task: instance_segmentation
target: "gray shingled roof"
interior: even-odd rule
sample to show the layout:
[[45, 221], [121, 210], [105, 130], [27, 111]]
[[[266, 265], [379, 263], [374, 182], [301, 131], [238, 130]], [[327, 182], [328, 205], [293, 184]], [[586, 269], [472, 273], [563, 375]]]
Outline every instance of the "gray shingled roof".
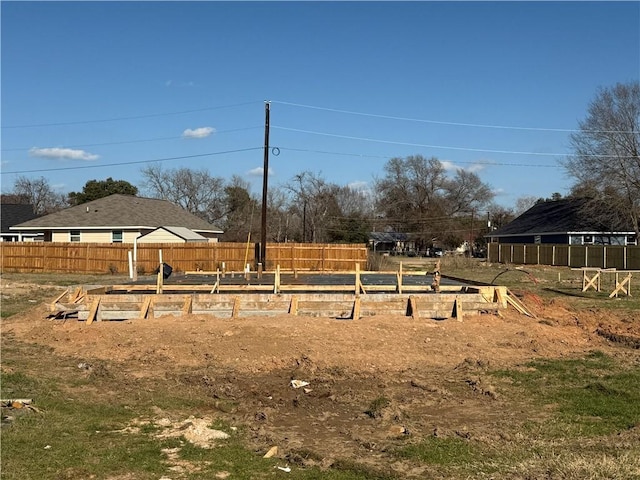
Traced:
[[10, 204], [4, 203], [0, 205], [0, 211], [1, 233], [10, 233], [9, 227], [32, 219], [38, 216], [33, 211], [33, 206], [29, 204]]
[[123, 229], [140, 227], [153, 229], [165, 225], [170, 225], [184, 227], [197, 232], [223, 233], [220, 229], [169, 201], [118, 194], [109, 196], [66, 209], [16, 225], [14, 229], [26, 230], [43, 229], [98, 228], [102, 227]]
[[581, 199], [564, 199], [556, 201], [546, 201], [537, 204], [503, 227], [490, 233], [486, 237], [498, 237], [518, 235], [533, 235], [576, 232], [607, 232], [608, 228], [601, 223], [590, 218], [584, 213], [583, 206], [587, 200]]

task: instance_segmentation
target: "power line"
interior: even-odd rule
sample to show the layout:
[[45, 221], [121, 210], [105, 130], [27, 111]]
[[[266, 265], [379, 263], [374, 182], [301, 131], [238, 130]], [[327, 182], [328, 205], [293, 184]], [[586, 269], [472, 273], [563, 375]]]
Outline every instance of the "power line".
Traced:
[[[520, 151], [498, 150], [461, 147], [423, 144], [393, 141], [343, 135], [321, 132], [293, 128], [271, 125], [272, 128], [288, 131], [325, 136], [354, 140], [396, 145], [411, 146], [416, 147], [475, 152], [521, 155], [548, 156], [567, 156], [570, 154], [564, 153], [545, 153]], [[596, 155], [600, 157], [607, 157], [618, 158], [616, 155]]]
[[109, 122], [157, 117], [190, 113], [215, 110], [227, 108], [231, 108], [253, 104], [258, 102], [254, 101], [242, 103], [210, 107], [206, 107], [198, 109], [170, 112], [148, 114], [131, 116], [116, 117], [105, 119], [79, 120], [79, 121], [33, 124], [15, 125], [3, 125], [1, 129], [11, 129], [24, 128], [41, 127], [62, 126]]
[[532, 131], [542, 131], [572, 133], [625, 133], [638, 134], [640, 131], [620, 131], [567, 129], [553, 128], [512, 126], [456, 122], [452, 122], [404, 117], [367, 113], [354, 111], [330, 108], [303, 104], [274, 100], [272, 103], [311, 109], [340, 113], [370, 117], [406, 121], [454, 126], [459, 126], [481, 128], [502, 129]]
[[[464, 164], [484, 166], [503, 166], [526, 167], [555, 168], [565, 168], [557, 164], [552, 165], [516, 163], [485, 161], [477, 162], [469, 161], [455, 161], [454, 164]], [[394, 158], [389, 156], [381, 156], [364, 154], [348, 153], [327, 151], [284, 147], [277, 147], [283, 151], [295, 151], [302, 152], [323, 154], [343, 156], [348, 156], [364, 158], [372, 158], [389, 159]]]
[[[173, 136], [169, 137], [160, 137], [145, 139], [139, 139], [120, 141], [86, 144], [63, 145], [64, 148], [72, 148], [96, 146], [103, 146], [127, 144], [170, 140], [181, 139], [185, 138], [182, 136]], [[259, 126], [254, 126], [252, 127], [247, 127], [225, 130], [216, 130], [215, 134], [226, 133], [249, 130], [263, 127]], [[19, 147], [15, 148], [0, 149], [4, 152], [28, 150], [33, 147]]]
[[255, 150], [262, 150], [263, 147], [252, 147], [248, 148], [216, 152], [214, 152], [184, 156], [170, 157], [146, 160], [122, 162], [96, 165], [86, 165], [70, 167], [65, 167], [16, 171], [3, 172], [3, 174], [19, 174], [71, 170], [87, 169], [127, 165], [150, 163], [194, 158], [244, 152]]

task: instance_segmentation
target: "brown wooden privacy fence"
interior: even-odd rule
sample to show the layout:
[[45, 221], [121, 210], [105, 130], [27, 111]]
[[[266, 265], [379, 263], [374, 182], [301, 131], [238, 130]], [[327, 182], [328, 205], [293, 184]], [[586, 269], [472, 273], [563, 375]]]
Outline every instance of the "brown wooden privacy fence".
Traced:
[[[56, 272], [79, 273], [129, 273], [128, 252], [133, 250], [133, 244], [60, 243], [4, 242], [0, 245], [1, 272]], [[152, 273], [159, 265], [159, 250], [162, 250], [163, 262], [172, 266], [175, 271], [191, 271], [196, 270], [213, 271], [224, 268], [228, 271], [242, 271], [247, 262], [255, 269], [255, 246], [242, 243], [214, 242], [208, 243], [137, 244], [137, 263], [139, 273]], [[367, 247], [363, 244], [314, 244], [286, 243], [286, 244], [267, 244], [268, 269], [272, 269], [279, 264], [282, 269], [329, 271], [343, 271], [354, 270], [357, 262], [364, 269], [367, 261]]]
[[529, 264], [535, 264], [555, 266], [566, 266], [576, 268], [586, 267], [605, 268], [615, 268], [619, 270], [640, 270], [640, 246], [614, 246], [592, 245], [563, 245], [541, 244], [506, 244], [490, 243], [488, 250], [488, 261], [502, 263]]

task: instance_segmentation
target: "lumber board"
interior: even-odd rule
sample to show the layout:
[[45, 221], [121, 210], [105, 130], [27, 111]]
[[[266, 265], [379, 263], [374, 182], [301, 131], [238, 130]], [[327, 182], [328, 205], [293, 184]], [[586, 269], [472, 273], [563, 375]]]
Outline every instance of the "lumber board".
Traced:
[[145, 299], [139, 312], [139, 318], [142, 319], [148, 318], [147, 317], [151, 304], [153, 298], [149, 296], [149, 297]]
[[182, 314], [185, 315], [189, 314], [192, 312], [192, 308], [193, 296], [189, 295], [185, 297], [185, 302], [182, 309]]
[[454, 306], [455, 312], [455, 316], [456, 320], [462, 322], [463, 320], [463, 314], [462, 303], [459, 297], [455, 300]]
[[50, 311], [55, 311], [58, 303], [65, 295], [69, 293], [69, 291], [67, 288], [66, 290], [53, 300], [50, 306]]
[[354, 301], [352, 313], [351, 317], [354, 321], [360, 318], [361, 310], [361, 301], [360, 297], [356, 297]]
[[414, 296], [410, 296], [408, 300], [408, 309], [412, 318], [414, 318], [414, 319], [418, 317], [418, 311], [416, 299]]
[[98, 296], [93, 300], [88, 316], [86, 320], [86, 324], [89, 325], [96, 319], [98, 311], [100, 304], [101, 298], [102, 297]]
[[232, 318], [236, 318], [238, 315], [240, 308], [240, 297], [235, 297], [231, 316]]
[[292, 296], [290, 301], [289, 312], [287, 312], [291, 315], [295, 315], [294, 316], [298, 314], [298, 297], [296, 296]]
[[526, 307], [511, 291], [507, 289], [507, 294], [505, 297], [507, 302], [511, 305], [518, 311], [523, 314], [530, 317], [535, 318], [535, 315], [529, 311]]

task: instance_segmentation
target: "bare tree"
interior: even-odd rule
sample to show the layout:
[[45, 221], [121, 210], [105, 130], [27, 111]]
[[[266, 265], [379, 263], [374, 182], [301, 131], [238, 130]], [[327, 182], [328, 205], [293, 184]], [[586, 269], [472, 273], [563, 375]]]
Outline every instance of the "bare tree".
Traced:
[[[567, 173], [575, 179], [578, 187], [588, 186], [593, 195], [590, 204], [591, 211], [602, 210], [601, 208], [594, 209], [594, 204], [606, 205], [604, 217], [595, 219], [600, 222], [609, 221], [606, 211], [625, 212], [626, 222], [634, 229], [637, 239], [640, 240], [640, 81], [627, 83], [619, 83], [610, 88], [599, 88], [593, 101], [589, 105], [586, 118], [579, 123], [579, 131], [571, 135], [570, 139], [573, 153], [564, 163]], [[621, 224], [612, 228], [624, 228]]]
[[536, 204], [538, 200], [538, 197], [532, 196], [522, 196], [517, 199], [514, 212], [517, 217], [528, 210]]
[[40, 215], [52, 213], [60, 210], [68, 206], [65, 194], [55, 192], [47, 180], [43, 177], [36, 179], [31, 179], [24, 176], [20, 176], [15, 180], [12, 194], [23, 200], [21, 203], [31, 204], [35, 213]]
[[458, 169], [455, 174], [454, 178], [450, 179], [445, 185], [446, 192], [447, 214], [452, 215], [462, 212], [476, 211], [485, 206], [493, 199], [494, 195], [490, 187], [482, 182], [480, 178], [476, 173]]
[[267, 228], [268, 240], [280, 243], [296, 240], [300, 241], [302, 237], [300, 232], [302, 232], [302, 217], [300, 213], [287, 196], [287, 192], [284, 188], [273, 186], [269, 188], [268, 195]]
[[481, 181], [477, 174], [463, 170], [457, 170], [453, 176], [448, 176], [443, 164], [435, 156], [428, 159], [420, 155], [404, 158], [392, 158], [385, 166], [385, 177], [376, 181], [377, 199], [377, 211], [386, 220], [388, 225], [399, 231], [414, 233], [415, 240], [424, 247], [429, 246], [434, 238], [443, 239], [457, 230], [456, 224], [466, 215], [470, 217], [491, 201], [493, 197], [491, 189]]
[[153, 197], [168, 200], [178, 205], [210, 222], [216, 222], [222, 220], [226, 214], [224, 185], [224, 179], [212, 176], [205, 169], [197, 170], [184, 168], [165, 170], [159, 165], [152, 165], [142, 169], [143, 185], [147, 193]]
[[306, 171], [294, 176], [286, 187], [290, 194], [294, 209], [302, 219], [302, 241], [323, 242], [328, 241], [327, 232], [327, 227], [330, 217], [340, 214], [335, 195], [335, 185], [329, 183], [319, 174]]

